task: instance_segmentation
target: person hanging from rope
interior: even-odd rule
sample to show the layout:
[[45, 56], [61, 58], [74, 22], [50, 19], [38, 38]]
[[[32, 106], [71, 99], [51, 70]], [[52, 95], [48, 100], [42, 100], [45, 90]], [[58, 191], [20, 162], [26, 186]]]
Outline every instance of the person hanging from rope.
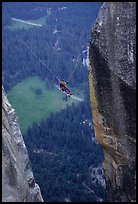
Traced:
[[69, 84], [68, 80], [66, 83], [64, 80], [61, 80], [60, 82], [60, 86], [59, 84], [61, 90], [64, 92], [65, 92], [70, 95], [72, 95], [72, 93], [67, 87], [68, 82]]
[[25, 48], [26, 46], [28, 50], [29, 49], [32, 54], [36, 57], [45, 68], [47, 68], [52, 75], [56, 77], [55, 78], [59, 81], [60, 85], [60, 90], [61, 90], [66, 93], [66, 94], [70, 96], [71, 95], [73, 95], [71, 91], [68, 89], [66, 85], [68, 84], [71, 78], [76, 70], [79, 66], [78, 67], [79, 62], [79, 58], [81, 55], [80, 53], [79, 56], [77, 58], [77, 62], [67, 81], [68, 82], [64, 82], [64, 80], [59, 80], [59, 79], [53, 71], [49, 68], [47, 64], [43, 62], [41, 58], [28, 46], [24, 41], [20, 39], [20, 43], [21, 41], [25, 46]]

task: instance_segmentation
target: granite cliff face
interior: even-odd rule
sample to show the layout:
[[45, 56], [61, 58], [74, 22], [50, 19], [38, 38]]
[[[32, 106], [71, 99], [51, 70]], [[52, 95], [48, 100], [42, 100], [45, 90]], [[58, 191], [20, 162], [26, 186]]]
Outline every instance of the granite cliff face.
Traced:
[[136, 201], [136, 160], [135, 162], [136, 154], [136, 94], [136, 41], [136, 2], [106, 2], [102, 6], [91, 33], [90, 46], [89, 50], [90, 68], [89, 72], [90, 94], [95, 131], [97, 141], [103, 145], [105, 157], [103, 165], [106, 181], [107, 201], [114, 202], [131, 202]]
[[2, 87], [2, 202], [43, 202], [43, 198], [42, 198], [39, 186], [35, 182], [33, 174], [28, 156], [27, 150], [23, 140], [18, 122], [18, 119], [8, 100], [7, 99], [4, 89]]

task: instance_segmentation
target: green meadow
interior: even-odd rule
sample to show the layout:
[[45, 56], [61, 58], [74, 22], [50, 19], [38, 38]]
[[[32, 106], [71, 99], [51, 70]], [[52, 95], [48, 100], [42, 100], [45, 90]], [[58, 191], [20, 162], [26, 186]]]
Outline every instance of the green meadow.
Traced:
[[[12, 19], [11, 20], [11, 25], [6, 27], [9, 28], [13, 30], [18, 29], [23, 29], [21, 28], [28, 29], [34, 27], [34, 26], [37, 27], [37, 26], [24, 23], [25, 22], [19, 22]], [[45, 25], [46, 24], [46, 20], [48, 16], [44, 16], [40, 18], [35, 20], [25, 20], [32, 23], [33, 23]]]
[[[37, 76], [35, 77], [30, 77], [24, 80], [20, 83], [13, 87], [11, 91], [8, 92], [7, 96], [18, 117], [22, 133], [26, 132], [27, 128], [33, 124], [33, 122], [38, 122], [38, 123], [44, 118], [48, 117], [52, 112], [54, 113], [66, 108], [67, 104], [70, 105], [74, 102], [75, 104], [79, 103], [79, 102], [69, 97], [67, 101], [65, 99], [66, 94], [64, 94], [54, 86], [54, 88], [49, 88], [46, 86], [46, 82], [42, 80], [38, 77]], [[74, 92], [72, 93], [79, 93], [80, 97], [84, 97], [82, 91], [81, 91], [77, 89], [72, 91]]]

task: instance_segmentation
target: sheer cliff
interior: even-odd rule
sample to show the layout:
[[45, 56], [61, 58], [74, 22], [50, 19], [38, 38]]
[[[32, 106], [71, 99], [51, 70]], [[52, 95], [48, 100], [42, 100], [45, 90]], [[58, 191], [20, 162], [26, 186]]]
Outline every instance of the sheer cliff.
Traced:
[[42, 198], [39, 186], [35, 182], [35, 181], [28, 156], [27, 150], [23, 140], [18, 121], [18, 119], [14, 110], [11, 106], [7, 98], [3, 87], [2, 89], [2, 202], [43, 202], [43, 198]]
[[135, 95], [136, 91], [136, 19], [136, 2], [105, 2], [101, 8], [95, 23], [92, 29], [90, 42], [89, 53], [90, 64], [89, 67], [90, 99], [91, 99], [92, 111], [95, 128], [96, 139], [104, 147], [104, 161], [103, 165], [106, 182], [107, 197], [107, 201], [120, 202], [131, 202], [136, 201], [136, 163], [135, 159], [136, 149], [136, 99]]

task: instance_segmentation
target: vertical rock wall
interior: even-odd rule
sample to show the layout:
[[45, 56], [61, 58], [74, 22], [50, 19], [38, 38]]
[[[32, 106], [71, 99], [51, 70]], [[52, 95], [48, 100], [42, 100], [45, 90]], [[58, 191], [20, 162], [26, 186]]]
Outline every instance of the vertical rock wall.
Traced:
[[91, 33], [90, 46], [89, 50], [90, 56], [90, 68], [89, 72], [90, 94], [93, 118], [94, 119], [95, 131], [97, 141], [103, 145], [105, 156], [103, 166], [105, 174], [107, 194], [107, 200], [115, 202], [124, 202], [128, 201], [131, 202], [136, 200], [136, 163], [135, 159], [136, 155], [136, 105], [136, 49], [136, 2], [107, 2], [103, 4]]
[[7, 99], [4, 89], [2, 87], [2, 202], [43, 202], [43, 198], [42, 198], [39, 186], [35, 182], [33, 174], [28, 156], [27, 150], [23, 140], [18, 122], [18, 119], [8, 100]]

